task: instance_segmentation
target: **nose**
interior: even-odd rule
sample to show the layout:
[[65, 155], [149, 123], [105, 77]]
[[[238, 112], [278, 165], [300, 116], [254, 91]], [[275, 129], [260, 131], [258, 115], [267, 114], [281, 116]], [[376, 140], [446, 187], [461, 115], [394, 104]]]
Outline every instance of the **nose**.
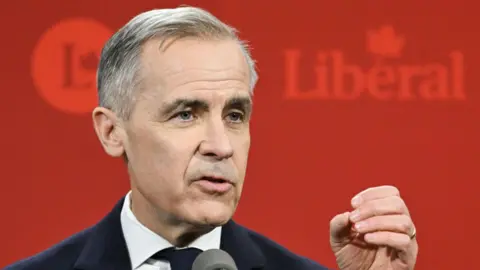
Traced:
[[224, 121], [217, 121], [220, 123], [211, 123], [207, 124], [205, 135], [205, 139], [203, 140], [199, 147], [199, 151], [203, 156], [207, 156], [219, 160], [226, 159], [230, 158], [233, 154], [233, 148], [230, 139], [228, 135], [228, 131], [223, 122]]

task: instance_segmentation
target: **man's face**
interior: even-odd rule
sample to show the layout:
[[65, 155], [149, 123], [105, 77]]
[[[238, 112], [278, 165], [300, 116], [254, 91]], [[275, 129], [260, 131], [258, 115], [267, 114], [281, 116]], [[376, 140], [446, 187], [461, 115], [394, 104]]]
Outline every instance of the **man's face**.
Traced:
[[129, 172], [131, 176], [133, 196], [140, 197], [160, 214], [176, 221], [183, 221], [197, 225], [221, 225], [231, 218], [239, 201], [245, 176], [250, 143], [249, 122], [251, 110], [251, 98], [249, 92], [249, 68], [237, 42], [231, 40], [213, 41], [204, 41], [196, 39], [180, 39], [171, 44], [164, 52], [160, 48], [160, 41], [154, 40], [145, 43], [142, 58], [142, 87], [130, 119], [125, 124], [126, 139], [124, 145], [129, 162]]

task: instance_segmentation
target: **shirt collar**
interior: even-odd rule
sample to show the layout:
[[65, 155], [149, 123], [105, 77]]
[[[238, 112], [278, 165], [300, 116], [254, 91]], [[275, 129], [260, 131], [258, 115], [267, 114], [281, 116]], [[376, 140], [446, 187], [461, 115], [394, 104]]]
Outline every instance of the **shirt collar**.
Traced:
[[[141, 265], [153, 255], [159, 251], [174, 246], [165, 239], [144, 226], [137, 219], [133, 213], [130, 206], [130, 200], [131, 190], [125, 198], [121, 213], [121, 223], [124, 236], [132, 265], [132, 269], [135, 269]], [[189, 247], [194, 247], [204, 251], [210, 249], [220, 249], [221, 233], [221, 227], [218, 227], [207, 234], [203, 235], [190, 244]]]

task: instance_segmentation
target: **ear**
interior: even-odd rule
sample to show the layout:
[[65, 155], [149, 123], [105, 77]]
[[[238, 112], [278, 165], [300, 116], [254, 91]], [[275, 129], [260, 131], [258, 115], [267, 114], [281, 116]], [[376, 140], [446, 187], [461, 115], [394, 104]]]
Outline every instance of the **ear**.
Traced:
[[94, 127], [96, 133], [104, 149], [107, 154], [113, 157], [119, 157], [123, 156], [125, 150], [123, 142], [124, 136], [121, 136], [124, 134], [122, 126], [120, 121], [115, 114], [110, 110], [102, 107], [98, 107], [93, 110], [92, 116]]

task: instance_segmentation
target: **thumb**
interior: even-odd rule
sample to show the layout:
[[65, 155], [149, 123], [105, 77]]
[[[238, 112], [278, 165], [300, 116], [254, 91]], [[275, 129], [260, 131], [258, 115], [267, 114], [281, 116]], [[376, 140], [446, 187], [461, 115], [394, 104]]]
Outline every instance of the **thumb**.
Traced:
[[351, 234], [351, 224], [349, 220], [349, 218], [350, 212], [344, 212], [346, 213], [339, 214], [334, 217], [330, 222], [330, 240], [332, 244], [336, 244], [337, 245], [346, 242]]

